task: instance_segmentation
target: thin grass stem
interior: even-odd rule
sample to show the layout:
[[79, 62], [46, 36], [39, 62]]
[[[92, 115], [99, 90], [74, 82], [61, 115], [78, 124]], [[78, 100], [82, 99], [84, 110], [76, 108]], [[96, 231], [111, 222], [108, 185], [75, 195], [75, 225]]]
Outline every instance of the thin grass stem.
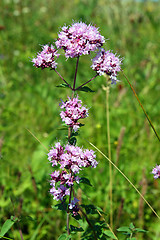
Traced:
[[30, 130], [26, 128], [26, 130], [39, 142], [49, 153], [49, 151], [42, 143]]
[[[109, 91], [110, 89], [109, 84], [106, 88], [106, 111], [107, 127], [107, 131], [108, 147], [108, 154], [110, 160], [111, 158], [111, 151], [110, 134], [110, 125], [109, 108]], [[112, 195], [113, 187], [112, 170], [112, 165], [109, 161], [109, 188], [110, 204], [110, 223], [112, 229], [113, 227], [113, 197]]]
[[160, 217], [152, 207], [149, 203], [140, 192], [135, 186], [129, 179], [116, 165], [102, 152], [93, 144], [90, 142], [88, 143], [93, 147], [105, 158], [110, 162], [111, 162], [111, 163], [120, 173], [130, 184], [136, 191], [146, 203], [148, 206], [157, 217], [160, 221]]
[[[118, 240], [118, 239], [113, 230], [112, 231], [112, 227], [107, 223], [106, 222], [107, 226], [117, 240]], [[100, 216], [102, 217], [103, 221], [107, 222], [106, 221], [105, 218], [104, 218], [98, 209], [96, 208], [97, 211]]]
[[121, 70], [123, 74], [126, 79], [132, 90], [140, 105], [147, 119], [155, 134], [158, 140], [160, 141], [160, 138], [158, 134], [151, 121], [143, 106], [138, 97], [134, 89], [129, 80], [122, 70]]
[[13, 240], [13, 239], [6, 237], [0, 235], [0, 238], [9, 240]]

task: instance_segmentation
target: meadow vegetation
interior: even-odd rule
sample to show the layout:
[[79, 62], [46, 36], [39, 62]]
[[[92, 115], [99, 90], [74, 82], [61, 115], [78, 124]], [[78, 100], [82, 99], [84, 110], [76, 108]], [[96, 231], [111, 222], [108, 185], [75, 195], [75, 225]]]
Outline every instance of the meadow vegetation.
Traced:
[[[64, 1], [48, 0], [44, 1], [38, 0], [2, 0], [0, 14], [0, 138], [0, 180], [1, 184], [0, 191], [0, 226], [12, 216], [18, 216], [24, 239], [37, 240], [44, 239], [48, 240], [57, 239], [59, 235], [65, 231], [66, 218], [62, 212], [52, 208], [55, 203], [48, 192], [50, 187], [49, 182], [51, 167], [47, 159], [47, 149], [60, 139], [65, 142], [64, 130], [59, 130], [61, 123], [59, 105], [60, 100], [70, 96], [70, 89], [56, 88], [62, 81], [54, 71], [36, 69], [31, 62], [36, 53], [41, 50], [41, 45], [53, 42], [57, 37], [58, 28], [65, 24], [70, 25], [73, 20], [94, 24], [99, 28], [102, 35], [107, 39], [105, 47], [112, 50], [124, 58], [122, 68], [132, 84], [159, 135], [160, 131], [159, 119], [160, 105], [159, 93], [160, 89], [159, 57], [160, 47], [159, 41], [160, 37], [160, 2], [153, 2], [147, 1], [143, 2], [111, 0], [76, 0]], [[151, 171], [156, 164], [160, 164], [160, 143], [157, 139], [124, 76], [120, 73], [119, 78], [120, 82], [111, 86], [109, 96], [110, 130], [112, 160], [129, 178], [145, 197], [155, 210], [160, 214], [159, 201], [160, 185], [158, 180], [154, 180]], [[148, 230], [147, 234], [136, 235], [138, 240], [160, 240], [160, 221], [132, 187], [117, 170], [113, 168], [113, 228], [117, 236], [123, 236], [115, 230], [122, 226], [128, 226], [132, 221], [135, 226]], [[98, 77], [87, 85], [95, 92], [87, 93], [79, 92], [80, 97], [89, 109], [89, 117], [86, 124], [81, 130], [78, 140], [78, 144], [91, 149], [88, 140], [108, 156], [107, 135], [105, 77]], [[96, 169], [87, 169], [82, 173], [89, 178], [94, 187], [86, 186], [78, 190], [79, 197], [88, 204], [92, 203], [98, 206], [106, 212], [106, 222], [109, 222], [110, 209], [109, 192], [109, 165], [102, 155], [97, 152], [97, 159], [99, 163]], [[81, 84], [94, 76], [90, 68], [92, 56], [85, 56], [80, 59], [77, 81]], [[58, 62], [58, 71], [71, 83], [73, 82], [76, 60], [66, 60], [60, 56]], [[15, 224], [5, 236], [14, 239], [20, 239], [18, 224]]]

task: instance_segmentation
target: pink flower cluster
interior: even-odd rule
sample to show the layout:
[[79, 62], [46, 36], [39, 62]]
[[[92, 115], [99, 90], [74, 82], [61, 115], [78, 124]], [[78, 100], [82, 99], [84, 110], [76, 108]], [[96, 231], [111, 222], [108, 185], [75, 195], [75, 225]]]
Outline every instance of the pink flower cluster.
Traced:
[[160, 178], [160, 165], [156, 165], [155, 169], [154, 167], [151, 173], [155, 175], [154, 176], [155, 179]]
[[66, 124], [72, 128], [75, 132], [78, 130], [80, 124], [81, 123], [77, 122], [80, 118], [81, 119], [88, 117], [88, 109], [86, 107], [82, 106], [82, 101], [78, 99], [78, 95], [77, 97], [72, 99], [69, 97], [68, 96], [68, 101], [64, 102], [62, 100], [62, 103], [60, 107], [62, 110], [64, 107], [65, 111], [60, 112], [60, 115], [62, 119], [65, 123]]
[[[57, 142], [54, 147], [53, 146], [48, 154], [48, 159], [52, 164], [53, 167], [59, 165], [62, 170], [60, 174], [60, 171], [54, 171], [51, 175], [52, 180], [50, 182], [52, 187], [50, 190], [50, 192], [57, 201], [62, 200], [65, 196], [70, 194], [70, 189], [69, 189], [74, 183], [75, 182], [79, 183], [80, 178], [76, 175], [81, 170], [84, 168], [91, 166], [91, 167], [96, 168], [97, 164], [98, 164], [96, 160], [95, 161], [96, 156], [93, 150], [89, 150], [87, 149], [83, 150], [82, 148], [68, 144], [63, 147], [61, 146], [60, 142]], [[59, 183], [59, 187], [57, 189], [56, 186], [57, 183]]]
[[91, 51], [95, 51], [98, 48], [102, 46], [105, 41], [104, 37], [101, 35], [96, 27], [91, 25], [86, 25], [85, 23], [81, 22], [76, 22], [78, 23], [73, 23], [70, 27], [66, 26], [62, 26], [62, 30], [58, 35], [58, 39], [55, 43], [58, 49], [63, 48], [64, 49], [66, 58], [72, 57], [71, 58], [77, 57], [82, 55], [86, 55], [90, 54]]
[[120, 64], [121, 66], [122, 59], [121, 59], [111, 52], [109, 51], [104, 51], [106, 50], [102, 48], [98, 53], [95, 58], [92, 59], [92, 64], [91, 68], [95, 71], [100, 75], [103, 75], [105, 73], [110, 76], [112, 83], [116, 83], [118, 81], [117, 78], [117, 71], [118, 73], [121, 69]]
[[58, 51], [52, 46], [54, 45], [48, 46], [49, 45], [45, 45], [42, 47], [43, 51], [38, 53], [36, 58], [33, 58], [32, 62], [34, 63], [34, 67], [35, 66], [38, 68], [45, 69], [43, 68], [48, 68], [55, 69], [57, 67], [57, 63], [55, 61], [55, 56], [57, 57], [60, 55], [56, 52]]
[[47, 68], [55, 69], [57, 67], [57, 63], [55, 61], [55, 56], [59, 57], [60, 54], [57, 53], [58, 49], [62, 48], [65, 52], [66, 59], [78, 57], [82, 55], [88, 55], [92, 51], [98, 50], [99, 51], [96, 57], [92, 59], [92, 64], [91, 68], [95, 71], [100, 75], [106, 74], [109, 75], [112, 83], [117, 83], [117, 73], [121, 70], [120, 66], [123, 60], [117, 56], [109, 51], [105, 51], [102, 47], [105, 42], [105, 38], [100, 33], [98, 29], [90, 24], [88, 25], [82, 22], [75, 22], [70, 26], [63, 26], [60, 32], [59, 32], [57, 41], [55, 43], [57, 49], [54, 48], [52, 44], [51, 46], [45, 45], [43, 46], [43, 50], [37, 54], [37, 57], [32, 60], [35, 66], [42, 69]]
[[68, 144], [63, 147], [61, 146], [60, 142], [59, 142], [55, 144], [55, 147], [52, 147], [49, 153], [48, 154], [48, 159], [52, 164], [53, 167], [58, 165], [59, 164], [61, 169], [63, 170], [66, 169], [70, 169], [74, 174], [79, 173], [79, 170], [83, 170], [80, 168], [84, 167], [88, 167], [90, 166], [95, 168], [97, 165], [98, 164], [96, 160], [95, 161], [96, 156], [93, 150], [87, 150], [89, 149], [84, 150], [81, 148], [77, 146], [70, 145]]

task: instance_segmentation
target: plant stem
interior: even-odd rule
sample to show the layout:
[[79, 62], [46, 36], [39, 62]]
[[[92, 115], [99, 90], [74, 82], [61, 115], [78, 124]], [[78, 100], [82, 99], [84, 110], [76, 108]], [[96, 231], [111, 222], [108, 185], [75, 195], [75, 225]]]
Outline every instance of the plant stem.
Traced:
[[90, 80], [76, 88], [75, 91], [76, 91], [88, 83], [94, 79], [99, 75], [97, 73], [95, 76], [90, 79]]
[[[106, 110], [107, 126], [107, 131], [108, 147], [108, 154], [110, 160], [111, 158], [111, 152], [110, 135], [110, 130], [109, 113], [109, 84], [106, 88]], [[109, 184], [109, 188], [110, 204], [110, 223], [112, 229], [113, 227], [113, 205], [112, 188], [113, 184], [112, 173], [112, 165], [109, 161], [109, 177], [110, 181]]]
[[68, 127], [68, 142], [70, 140], [72, 132], [72, 128], [70, 127]]
[[69, 228], [69, 214], [71, 213], [67, 212], [67, 234], [70, 235]]
[[72, 88], [68, 83], [60, 74], [55, 68], [54, 70], [58, 75], [68, 86], [72, 91], [73, 89]]
[[76, 80], [78, 67], [79, 61], [79, 55], [77, 58], [76, 67], [74, 79], [73, 87], [73, 91], [77, 91], [75, 89]]
[[[69, 217], [70, 213], [69, 210], [69, 206], [68, 204], [67, 217], [67, 234], [70, 235], [69, 228]], [[71, 202], [72, 188], [72, 187], [71, 185], [69, 200], [69, 205]]]
[[[68, 204], [67, 215], [67, 234], [70, 235], [69, 228], [69, 217], [70, 213], [69, 210], [69, 206]], [[72, 128], [70, 127], [68, 127], [68, 140], [69, 142], [72, 132]], [[70, 189], [69, 204], [71, 203], [71, 197], [73, 188], [72, 185]], [[71, 175], [72, 173], [72, 171], [70, 170]]]
[[79, 205], [80, 204], [78, 204], [77, 203], [78, 207], [82, 213], [86, 220], [88, 224], [92, 230], [93, 231], [94, 239], [97, 240], [96, 234], [94, 230], [93, 226], [89, 220], [86, 214]]
[[[23, 240], [23, 236], [21, 228], [19, 221], [20, 221], [18, 217], [17, 223], [20, 235], [21, 240]], [[12, 204], [15, 217], [17, 217], [15, 210], [14, 203], [12, 197], [10, 197], [11, 202]]]
[[[88, 224], [92, 230], [94, 235], [95, 240], [97, 240], [96, 234], [94, 230], [93, 226], [87, 216], [87, 215], [83, 210], [79, 204], [78, 202], [77, 205], [81, 212], [85, 218]], [[73, 196], [76, 197], [76, 195], [74, 189], [73, 190]]]

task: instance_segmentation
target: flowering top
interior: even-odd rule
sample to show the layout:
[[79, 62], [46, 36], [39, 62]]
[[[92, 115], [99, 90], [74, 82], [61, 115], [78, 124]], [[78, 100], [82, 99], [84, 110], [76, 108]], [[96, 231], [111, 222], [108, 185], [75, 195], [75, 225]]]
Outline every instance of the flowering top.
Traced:
[[[50, 162], [51, 162], [53, 167], [59, 165], [62, 170], [61, 172], [59, 171], [54, 171], [51, 175], [52, 180], [50, 181], [51, 187], [50, 192], [57, 201], [62, 200], [65, 196], [70, 194], [70, 189], [69, 189], [74, 183], [75, 182], [79, 183], [80, 177], [76, 176], [82, 168], [90, 166], [95, 168], [98, 164], [96, 160], [95, 161], [96, 156], [93, 150], [89, 150], [87, 149], [83, 150], [82, 148], [68, 144], [63, 147], [61, 145], [59, 141], [55, 146], [51, 148], [50, 152], [48, 154], [48, 158]], [[59, 183], [59, 187], [57, 189], [56, 184]], [[71, 204], [70, 207], [71, 209]]]
[[62, 48], [64, 49], [66, 58], [72, 57], [71, 58], [77, 57], [82, 55], [86, 55], [90, 54], [91, 51], [94, 51], [98, 48], [102, 46], [105, 41], [104, 37], [100, 34], [97, 28], [91, 25], [86, 25], [85, 23], [81, 22], [76, 22], [78, 23], [73, 23], [70, 27], [68, 26], [64, 26], [63, 25], [62, 30], [58, 35], [58, 39], [55, 44], [56, 44], [57, 48]]
[[95, 155], [93, 150], [87, 150], [89, 149], [84, 150], [81, 148], [80, 147], [67, 144], [66, 146], [62, 147], [60, 143], [56, 143], [55, 147], [52, 147], [52, 148], [48, 154], [48, 158], [49, 160], [52, 164], [52, 166], [57, 166], [59, 163], [62, 170], [67, 169], [71, 169], [72, 172], [76, 174], [77, 173], [79, 173], [79, 170], [83, 170], [80, 168], [84, 167], [88, 167], [90, 166], [95, 168], [97, 165], [98, 164], [96, 160], [95, 159], [96, 155]]
[[54, 58], [59, 56], [59, 54], [57, 54], [57, 50], [52, 46], [54, 45], [48, 46], [49, 45], [45, 45], [42, 47], [43, 51], [38, 53], [36, 58], [33, 58], [32, 62], [34, 63], [34, 67], [35, 66], [38, 68], [43, 68], [41, 69], [48, 68], [55, 69], [57, 67], [57, 63], [55, 62]]
[[160, 165], [158, 165], [154, 168], [153, 169], [151, 173], [155, 175], [154, 176], [155, 179], [160, 178]]
[[117, 71], [118, 73], [121, 69], [120, 64], [121, 66], [122, 59], [118, 58], [116, 55], [109, 51], [105, 51], [105, 49], [101, 49], [96, 56], [96, 57], [92, 59], [92, 63], [93, 63], [91, 67], [94, 70], [100, 75], [104, 75], [104, 73], [105, 73], [110, 76], [112, 83], [116, 83], [117, 79]]
[[88, 114], [88, 109], [85, 107], [81, 105], [82, 101], [78, 99], [78, 95], [77, 97], [72, 99], [69, 96], [68, 98], [69, 100], [65, 102], [62, 101], [62, 103], [60, 107], [61, 109], [65, 108], [65, 111], [62, 111], [60, 114], [62, 121], [63, 121], [69, 126], [76, 132], [78, 130], [80, 123], [76, 122], [80, 119], [82, 119], [88, 117], [89, 113]]

